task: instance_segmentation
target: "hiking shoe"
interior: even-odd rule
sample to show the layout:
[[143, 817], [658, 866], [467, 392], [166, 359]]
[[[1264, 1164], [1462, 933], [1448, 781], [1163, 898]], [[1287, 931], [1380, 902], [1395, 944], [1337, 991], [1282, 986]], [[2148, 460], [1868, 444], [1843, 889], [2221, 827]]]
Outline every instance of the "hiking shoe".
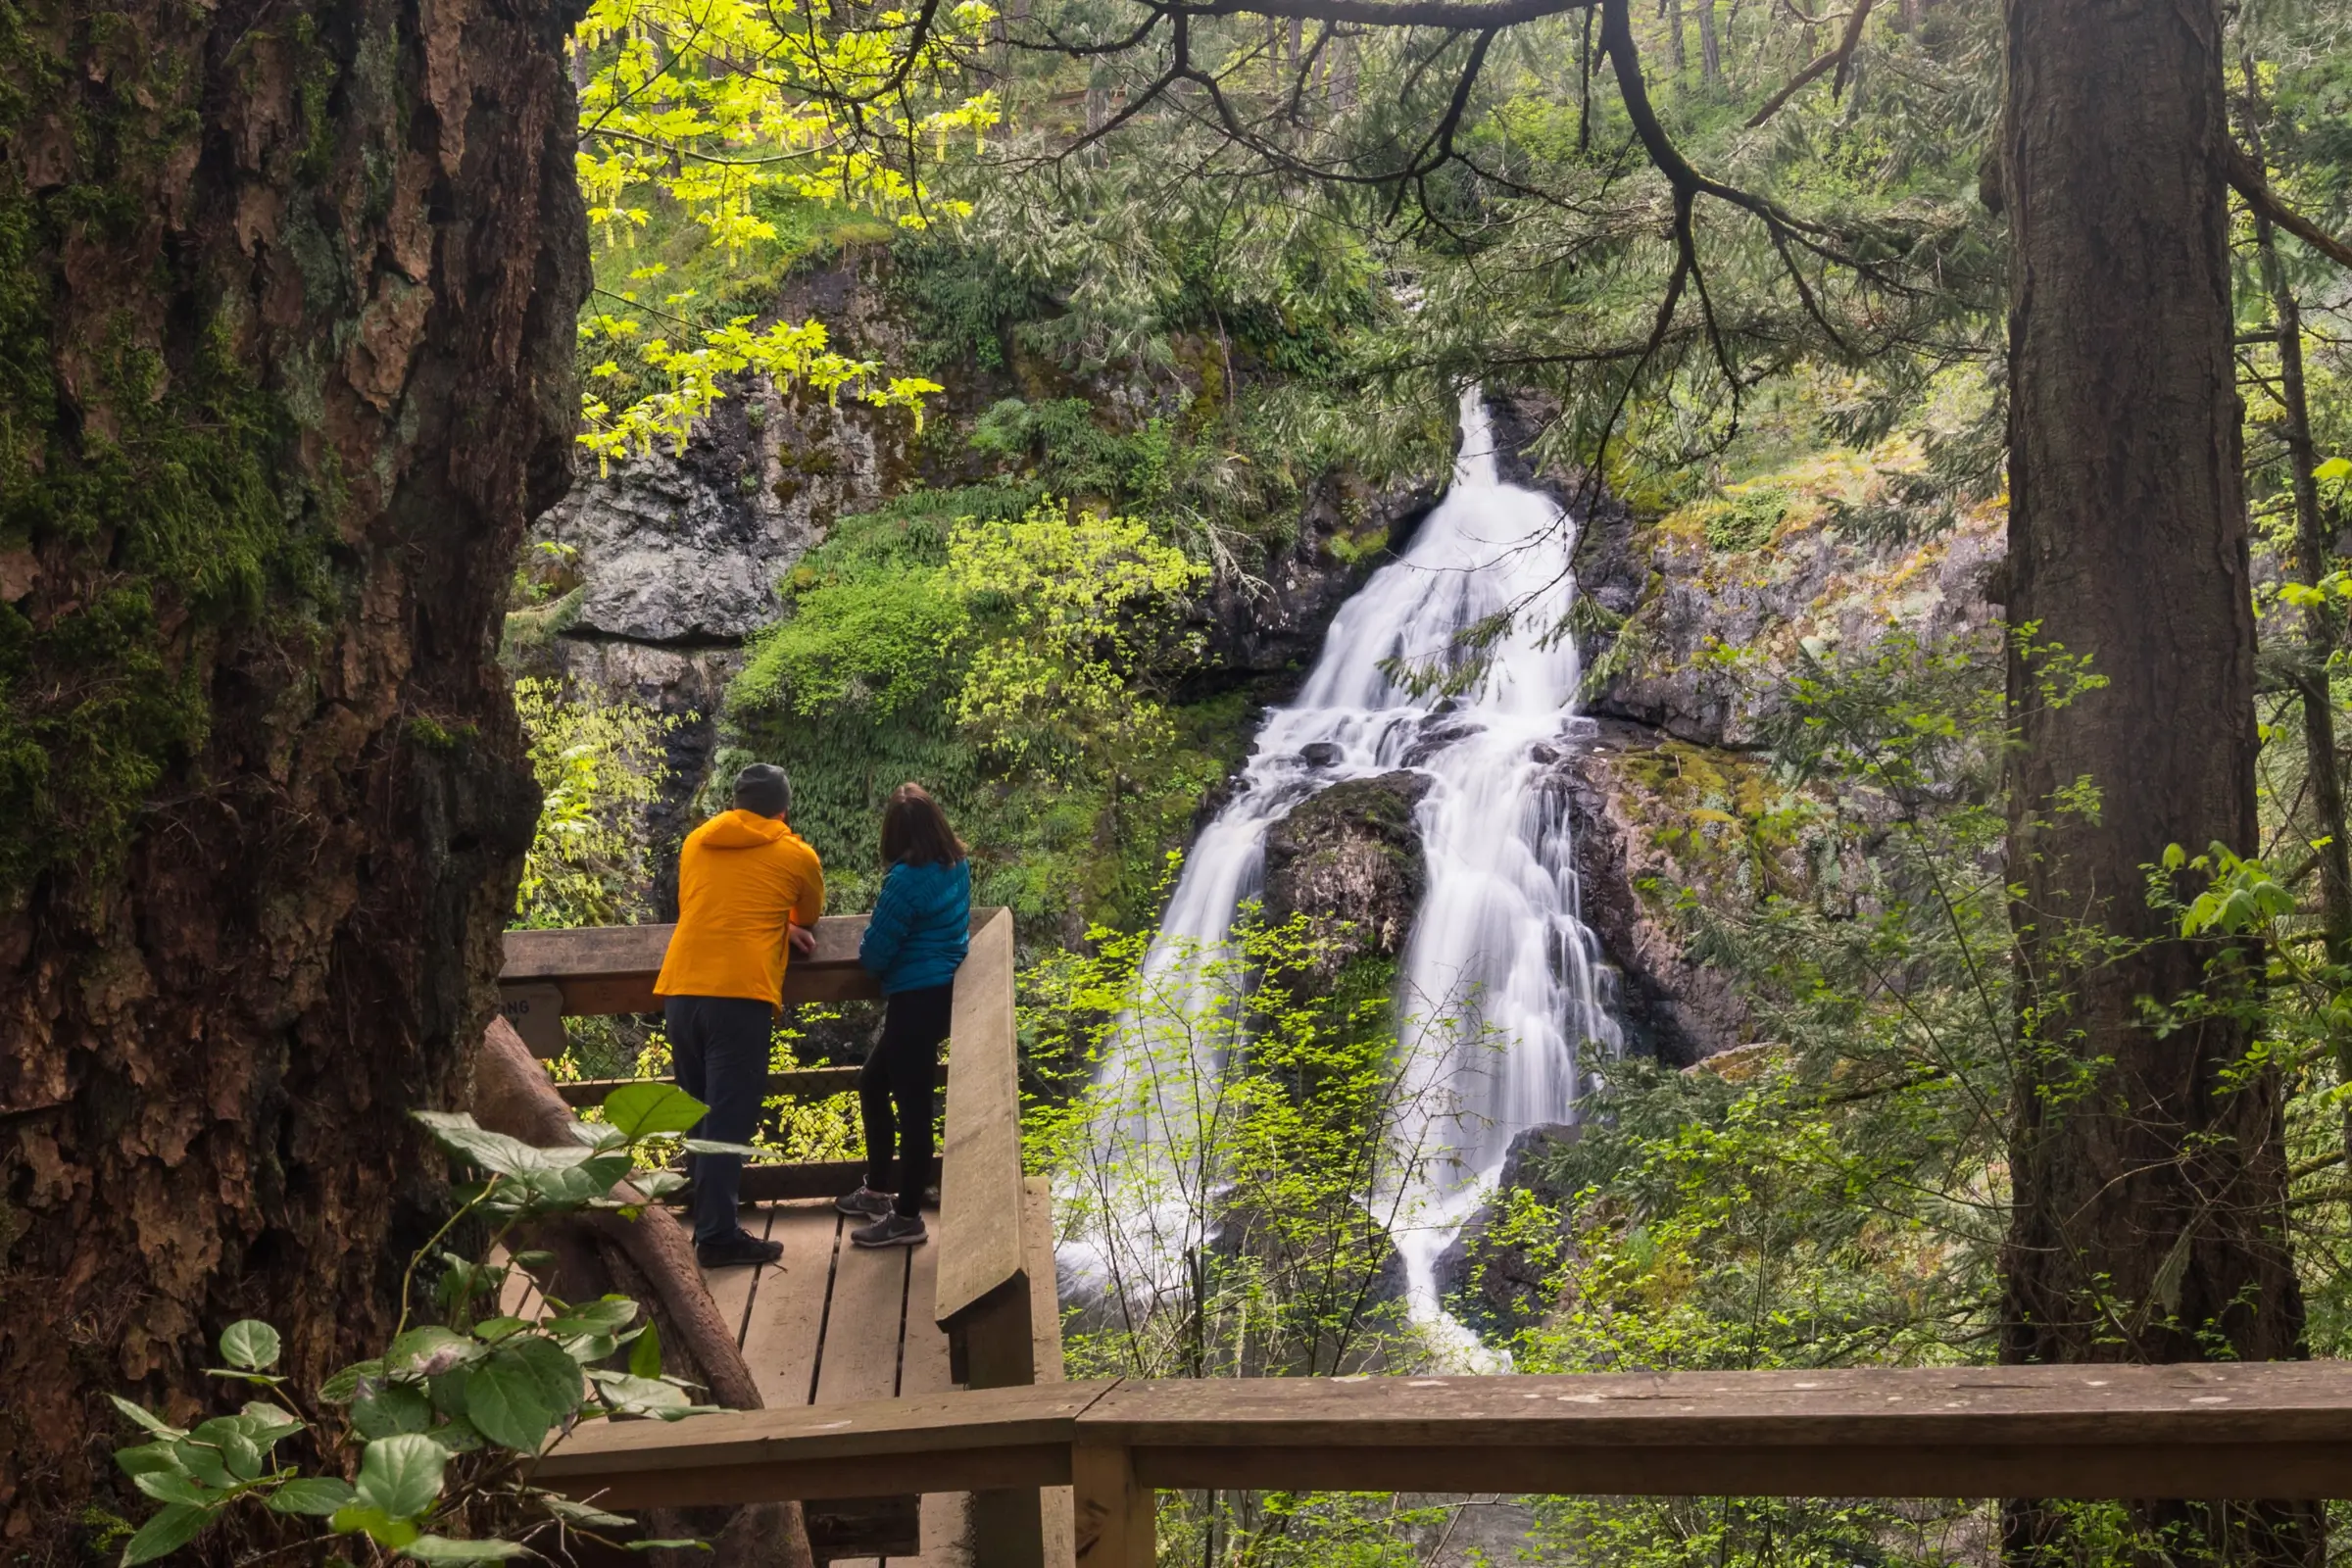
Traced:
[[739, 1231], [735, 1237], [720, 1242], [697, 1245], [697, 1261], [702, 1268], [709, 1269], [746, 1265], [772, 1265], [780, 1260], [783, 1250], [782, 1243], [760, 1240]]
[[852, 1241], [859, 1247], [873, 1249], [896, 1246], [912, 1246], [924, 1244], [928, 1239], [926, 1227], [920, 1216], [905, 1216], [892, 1211], [867, 1226], [852, 1232]]
[[837, 1199], [834, 1206], [842, 1214], [870, 1220], [877, 1219], [892, 1212], [894, 1207], [894, 1197], [862, 1185], [854, 1192]]

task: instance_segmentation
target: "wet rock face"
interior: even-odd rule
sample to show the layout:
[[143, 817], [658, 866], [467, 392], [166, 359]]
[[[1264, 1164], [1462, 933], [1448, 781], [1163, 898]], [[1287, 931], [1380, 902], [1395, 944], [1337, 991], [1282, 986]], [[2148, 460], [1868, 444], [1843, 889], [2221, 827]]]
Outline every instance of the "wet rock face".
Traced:
[[783, 604], [778, 584], [796, 562], [820, 540], [835, 515], [880, 504], [890, 432], [871, 411], [830, 408], [822, 399], [786, 399], [761, 378], [720, 403], [682, 457], [665, 449], [618, 465], [601, 478], [591, 465], [538, 530], [537, 538], [569, 553], [584, 591], [573, 625], [577, 633], [670, 645], [738, 641], [779, 617]]
[[1565, 796], [1574, 838], [1582, 918], [1621, 976], [1615, 1009], [1629, 1049], [1682, 1066], [1740, 1045], [1747, 1028], [1748, 1006], [1726, 975], [1690, 959], [1678, 931], [1642, 898], [1641, 883], [1653, 877], [1674, 886], [1673, 868], [1651, 850], [1649, 837], [1629, 807], [1628, 787], [1617, 760], [1628, 751], [1656, 745], [1659, 736], [1620, 722], [1609, 722], [1591, 745], [1561, 751], [1550, 778]]
[[1329, 922], [1334, 941], [1305, 981], [1326, 994], [1342, 969], [1360, 956], [1395, 958], [1400, 954], [1428, 879], [1414, 808], [1431, 785], [1426, 776], [1404, 770], [1337, 784], [1299, 804], [1270, 830], [1266, 841], [1264, 912], [1275, 923], [1301, 912]]
[[[1551, 1279], [1557, 1267], [1558, 1235], [1512, 1236], [1498, 1223], [1502, 1210], [1491, 1201], [1476, 1213], [1437, 1260], [1433, 1271], [1441, 1298], [1476, 1328], [1506, 1336], [1538, 1320], [1553, 1306]], [[1573, 1195], [1559, 1190], [1548, 1178], [1552, 1155], [1574, 1144], [1583, 1130], [1573, 1123], [1532, 1127], [1515, 1138], [1507, 1152], [1498, 1184], [1499, 1193], [1528, 1192], [1541, 1203], [1556, 1207]]]
[[1205, 643], [1202, 674], [1190, 683], [1196, 696], [1254, 683], [1277, 699], [1303, 678], [1319, 652], [1332, 615], [1379, 565], [1403, 548], [1413, 529], [1438, 503], [1441, 494], [1434, 480], [1400, 480], [1376, 488], [1344, 473], [1318, 479], [1310, 488], [1293, 544], [1249, 576], [1222, 575], [1198, 608]]

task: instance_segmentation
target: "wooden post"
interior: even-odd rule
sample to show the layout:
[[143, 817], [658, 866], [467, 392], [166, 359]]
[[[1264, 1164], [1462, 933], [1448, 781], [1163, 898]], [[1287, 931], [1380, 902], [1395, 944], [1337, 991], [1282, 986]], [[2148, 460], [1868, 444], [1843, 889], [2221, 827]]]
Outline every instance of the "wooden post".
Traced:
[[1072, 1448], [1075, 1552], [1078, 1568], [1155, 1568], [1155, 1491], [1137, 1482], [1131, 1447], [1094, 1443], [1081, 1439]]

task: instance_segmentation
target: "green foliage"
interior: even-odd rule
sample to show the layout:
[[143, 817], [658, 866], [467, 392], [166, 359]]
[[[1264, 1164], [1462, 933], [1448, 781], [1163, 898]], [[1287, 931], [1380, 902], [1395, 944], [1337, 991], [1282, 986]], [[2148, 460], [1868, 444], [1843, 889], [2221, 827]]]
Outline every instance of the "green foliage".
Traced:
[[[235, 1322], [220, 1335], [218, 1378], [259, 1391], [237, 1411], [183, 1430], [129, 1399], [113, 1400], [145, 1440], [117, 1451], [116, 1461], [139, 1492], [163, 1504], [123, 1545], [123, 1568], [165, 1557], [222, 1520], [260, 1508], [284, 1520], [309, 1520], [313, 1548], [354, 1550], [360, 1538], [384, 1554], [426, 1563], [495, 1562], [529, 1552], [522, 1541], [476, 1533], [485, 1517], [532, 1537], [557, 1526], [599, 1543], [631, 1522], [530, 1485], [522, 1466], [564, 1423], [624, 1415], [675, 1420], [699, 1412], [683, 1380], [662, 1373], [659, 1338], [636, 1302], [618, 1295], [580, 1304], [550, 1298], [527, 1271], [554, 1262], [548, 1253], [506, 1255], [514, 1226], [556, 1214], [604, 1209], [635, 1221], [646, 1202], [682, 1184], [679, 1174], [642, 1162], [701, 1118], [706, 1106], [665, 1083], [617, 1088], [570, 1145], [543, 1150], [480, 1128], [465, 1113], [416, 1113], [440, 1146], [475, 1176], [461, 1187], [462, 1205], [407, 1266], [401, 1318], [381, 1354], [347, 1367], [302, 1397], [274, 1371], [282, 1349], [276, 1330], [258, 1319]], [[474, 1258], [442, 1250], [442, 1241], [476, 1214], [495, 1226]], [[419, 1269], [439, 1271], [431, 1295], [438, 1319], [411, 1326]], [[528, 1317], [505, 1312], [511, 1282], [526, 1287]], [[280, 1454], [280, 1446], [308, 1448], [308, 1459]]]
[[662, 737], [677, 724], [639, 704], [548, 680], [528, 678], [515, 682], [514, 701], [529, 740], [529, 757], [542, 796], [541, 811], [518, 889], [514, 924], [517, 928], [551, 928], [634, 923], [650, 913], [647, 898], [651, 868], [640, 821], [644, 810], [658, 799], [666, 766]]
[[1020, 485], [912, 492], [881, 513], [847, 518], [788, 578], [791, 615], [759, 637], [728, 694], [724, 719], [732, 745], [786, 766], [796, 779], [795, 825], [824, 856], [836, 900], [851, 907], [870, 897], [880, 873], [873, 850], [881, 803], [896, 784], [912, 778], [934, 791], [976, 851], [977, 898], [1013, 906], [1026, 923], [1102, 912], [1130, 917], [1150, 906], [1159, 853], [1232, 759], [1245, 710], [1238, 697], [1179, 708], [1161, 698], [1186, 659], [1190, 635], [1175, 622], [1200, 569], [1136, 520], [1070, 514]]

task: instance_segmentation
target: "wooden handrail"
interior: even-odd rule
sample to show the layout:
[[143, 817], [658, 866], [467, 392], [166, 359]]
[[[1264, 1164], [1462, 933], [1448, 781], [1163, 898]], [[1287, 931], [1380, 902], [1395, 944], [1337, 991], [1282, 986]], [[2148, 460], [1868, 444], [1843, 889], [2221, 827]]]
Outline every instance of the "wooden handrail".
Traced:
[[1000, 908], [974, 930], [967, 956], [955, 980], [948, 1063], [955, 1088], [947, 1102], [942, 1184], [942, 1227], [956, 1239], [956, 1249], [941, 1257], [935, 1308], [936, 1321], [951, 1332], [982, 1302], [1016, 1288], [1026, 1303], [1026, 1259], [1022, 1243], [1020, 1102], [1014, 1027], [1012, 921], [1009, 910]]
[[[505, 933], [505, 960], [498, 982], [506, 993], [548, 987], [560, 994], [563, 1016], [588, 1016], [660, 1011], [662, 1005], [652, 991], [675, 925], [645, 925], [512, 931]], [[793, 954], [786, 966], [782, 998], [787, 1004], [879, 999], [879, 984], [858, 965], [857, 953], [868, 919], [867, 915], [824, 916], [813, 929], [816, 945], [812, 955]], [[970, 928], [976, 933], [992, 911], [976, 907]]]
[[835, 1496], [884, 1468], [940, 1490], [1075, 1484], [1080, 1565], [1132, 1568], [1151, 1562], [1154, 1489], [1435, 1491], [1610, 1495], [1971, 1496], [2326, 1498], [2352, 1495], [2352, 1362], [2162, 1366], [1985, 1367], [1551, 1377], [1313, 1378], [1055, 1384], [831, 1407], [710, 1415], [675, 1424], [601, 1423], [580, 1429], [538, 1465], [539, 1483], [630, 1507]]
[[[803, 1101], [820, 1100], [855, 1091], [860, 1065], [807, 1067], [769, 1073], [763, 1094], [768, 1098], [785, 1097]], [[576, 1107], [599, 1105], [614, 1090], [642, 1080], [621, 1078], [558, 1082], [554, 1086], [565, 1102]], [[948, 1077], [947, 1063], [942, 1062], [934, 1076], [935, 1087], [946, 1085]]]

